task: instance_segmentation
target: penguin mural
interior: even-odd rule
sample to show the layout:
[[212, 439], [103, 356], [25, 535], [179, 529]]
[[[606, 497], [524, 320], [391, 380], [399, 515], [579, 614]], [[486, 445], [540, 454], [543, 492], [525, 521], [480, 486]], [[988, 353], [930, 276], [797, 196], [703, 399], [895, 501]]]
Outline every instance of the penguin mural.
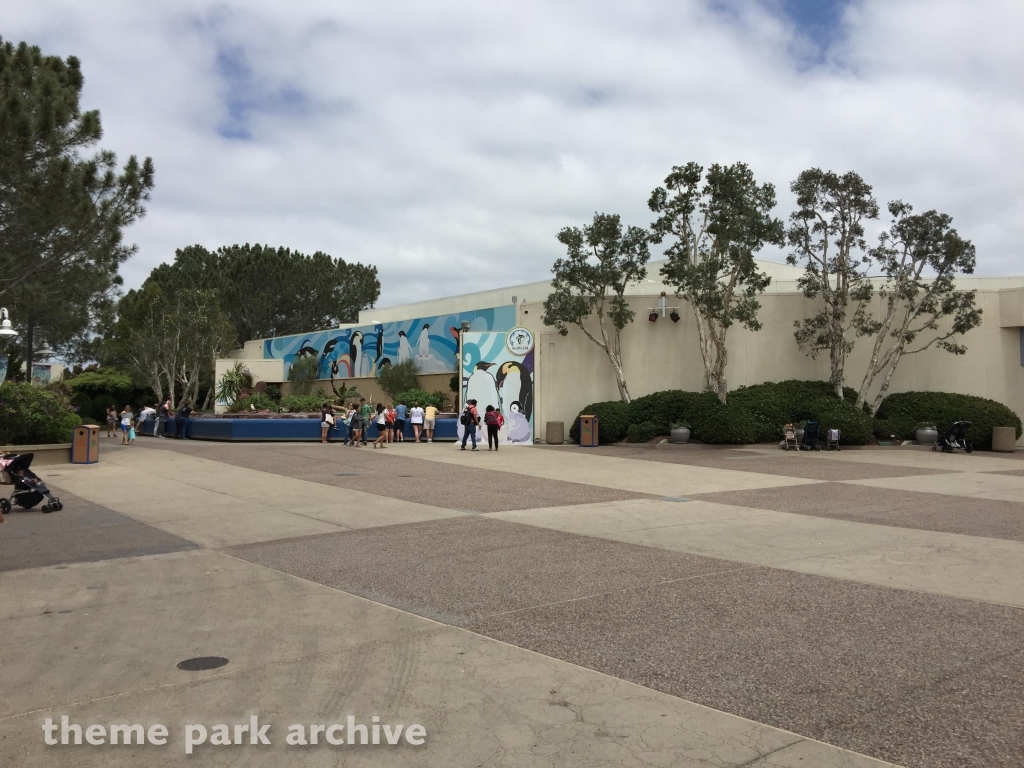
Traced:
[[365, 359], [363, 351], [363, 334], [359, 331], [354, 331], [350, 337], [349, 356], [352, 368], [352, 376], [357, 377], [364, 375], [363, 371], [365, 364]]
[[470, 376], [467, 384], [465, 402], [476, 399], [478, 411], [483, 414], [489, 404], [500, 410], [500, 399], [495, 379], [488, 369], [496, 364], [481, 361], [477, 363], [473, 372]]
[[422, 358], [428, 358], [430, 355], [430, 349], [429, 324], [424, 324], [423, 329], [422, 329], [418, 338], [418, 356]]
[[[342, 339], [339, 337], [335, 337], [326, 343], [321, 353], [319, 362], [321, 367], [321, 371], [326, 360], [334, 351], [338, 343]], [[336, 374], [337, 372], [337, 360], [332, 360], [331, 364], [332, 372]]]
[[384, 332], [382, 327], [378, 327], [376, 335], [376, 348], [375, 373], [379, 374], [384, 367], [391, 365], [391, 360], [385, 357], [383, 348], [384, 342]]
[[[519, 412], [529, 421], [532, 415], [533, 385], [530, 371], [521, 363], [517, 361], [507, 361], [500, 365], [496, 380], [502, 399], [503, 404], [509, 404], [515, 401], [520, 405]], [[510, 413], [508, 405], [507, 405], [502, 409], [506, 416]]]
[[508, 441], [512, 443], [529, 443], [532, 437], [532, 432], [529, 419], [523, 415], [521, 405], [517, 400], [510, 404], [509, 408], [507, 426], [508, 427], [507, 436]]
[[399, 341], [398, 358], [398, 362], [401, 363], [412, 359], [412, 348], [409, 342], [405, 331], [399, 329], [398, 333]]
[[315, 357], [320, 353], [315, 348], [311, 346], [309, 340], [304, 340], [296, 354], [297, 357]]

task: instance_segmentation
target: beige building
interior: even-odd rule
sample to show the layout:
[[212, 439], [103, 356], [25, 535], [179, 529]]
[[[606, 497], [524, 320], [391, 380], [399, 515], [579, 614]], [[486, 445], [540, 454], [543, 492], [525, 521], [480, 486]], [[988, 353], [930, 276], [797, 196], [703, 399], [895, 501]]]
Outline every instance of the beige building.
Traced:
[[[361, 312], [359, 327], [514, 305], [515, 323], [535, 333], [535, 436], [543, 441], [546, 421], [562, 421], [568, 426], [587, 403], [618, 398], [614, 374], [604, 352], [577, 330], [564, 336], [542, 323], [543, 303], [551, 289], [549, 281]], [[968, 352], [960, 357], [935, 348], [902, 359], [889, 391], [932, 390], [978, 395], [1000, 401], [1024, 418], [1024, 276], [959, 279], [957, 286], [978, 291], [978, 304], [983, 311], [982, 324], [964, 337]], [[692, 309], [659, 280], [660, 261], [650, 263], [647, 281], [629, 287], [627, 296], [637, 318], [621, 334], [626, 381], [633, 398], [665, 389], [701, 390], [705, 384]], [[828, 379], [828, 355], [812, 360], [798, 348], [793, 335], [795, 321], [814, 313], [814, 303], [803, 296], [796, 287], [801, 268], [764, 261], [758, 263], [773, 279], [761, 300], [761, 331], [751, 332], [735, 326], [728, 331], [728, 388], [787, 379]], [[235, 360], [244, 360], [257, 379], [275, 383], [285, 380], [285, 362], [264, 357], [265, 340], [254, 340], [227, 360], [218, 361], [218, 376]], [[859, 338], [847, 363], [847, 386], [859, 388], [873, 339]], [[450, 375], [432, 374], [423, 389], [444, 389]], [[373, 380], [364, 377], [351, 380], [362, 391], [375, 391]], [[667, 310], [663, 317], [658, 305], [663, 291], [667, 293]], [[680, 321], [674, 324], [667, 313], [678, 306]], [[652, 309], [659, 314], [655, 323], [647, 319]], [[875, 314], [881, 313], [881, 299], [875, 298]]]

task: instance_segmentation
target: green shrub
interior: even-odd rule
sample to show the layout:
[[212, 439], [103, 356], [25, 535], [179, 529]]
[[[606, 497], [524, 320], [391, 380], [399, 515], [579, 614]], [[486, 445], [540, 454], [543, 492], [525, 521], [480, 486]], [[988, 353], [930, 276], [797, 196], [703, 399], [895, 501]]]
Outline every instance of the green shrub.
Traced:
[[[598, 436], [600, 445], [618, 442], [626, 437], [629, 426], [633, 422], [631, 418], [630, 404], [619, 401], [608, 401], [590, 404], [582, 410], [581, 414], [598, 416]], [[577, 417], [570, 429], [570, 438], [575, 442], [579, 442], [579, 417]]]
[[267, 384], [264, 391], [267, 396], [275, 402], [279, 402], [282, 396], [280, 385], [276, 384]]
[[873, 427], [873, 422], [870, 416], [854, 406], [853, 401], [845, 400], [841, 402], [833, 398], [831, 401], [819, 400], [819, 404], [824, 403], [816, 415], [820, 424], [820, 434], [823, 440], [829, 429], [840, 429], [840, 445], [865, 445], [872, 435]]
[[303, 356], [295, 359], [289, 368], [288, 379], [291, 385], [291, 392], [296, 395], [303, 396], [310, 395], [319, 376], [319, 364], [315, 356]]
[[394, 400], [400, 394], [418, 388], [417, 374], [418, 370], [415, 360], [407, 360], [400, 363], [386, 366], [378, 372], [377, 382], [381, 389]]
[[646, 421], [644, 422], [631, 424], [628, 428], [627, 433], [627, 438], [629, 443], [645, 443], [649, 442], [656, 437], [665, 433], [664, 429], [660, 428], [658, 424], [652, 421]]
[[430, 393], [420, 389], [409, 389], [398, 394], [393, 401], [396, 404], [400, 402], [410, 407], [414, 402], [418, 402], [424, 408], [431, 405], [442, 411], [447, 397], [442, 391], [437, 391]]
[[94, 398], [101, 396], [117, 404], [119, 408], [125, 405], [135, 388], [130, 375], [114, 368], [103, 368], [99, 370], [87, 371], [64, 381], [65, 385], [73, 394], [84, 393]]
[[[825, 381], [786, 380], [781, 382], [769, 382], [740, 388], [729, 393], [727, 401], [742, 404], [765, 424], [759, 437], [759, 441], [770, 442], [782, 439], [784, 424], [820, 417], [820, 412], [839, 402], [833, 392], [832, 385]], [[856, 400], [856, 391], [846, 386], [843, 404], [852, 407]]]
[[967, 434], [967, 439], [976, 449], [991, 450], [992, 428], [996, 426], [1014, 427], [1017, 438], [1022, 436], [1022, 422], [1010, 408], [994, 400], [962, 394], [938, 392], [905, 392], [890, 395], [883, 400], [876, 415], [875, 434], [879, 435], [879, 429], [884, 427], [885, 440], [890, 435], [896, 435], [897, 439], [914, 439], [918, 422], [933, 422], [941, 434], [955, 421], [970, 421], [972, 425]]
[[[333, 401], [333, 397], [326, 395], [321, 389], [306, 395], [290, 394], [281, 398], [279, 405], [282, 412], [299, 413], [318, 412], [324, 403]], [[270, 398], [265, 398], [271, 402]]]
[[651, 422], [658, 426], [662, 432], [667, 432], [671, 424], [690, 419], [695, 408], [700, 407], [707, 398], [707, 394], [677, 390], [669, 390], [655, 393], [634, 399], [630, 405], [630, 413], [632, 421], [637, 424]]
[[720, 404], [715, 396], [709, 393], [690, 419], [692, 438], [701, 442], [717, 444], [755, 444], [767, 429], [765, 423], [742, 404], [729, 401], [726, 405]]
[[72, 428], [82, 422], [79, 416], [75, 414], [69, 401], [60, 392], [26, 383], [6, 382], [0, 385], [0, 444], [16, 445], [58, 443], [70, 443]]
[[[277, 412], [279, 408], [278, 402], [264, 392], [256, 392], [249, 396], [233, 401], [227, 408], [227, 412], [235, 412], [255, 410], [258, 411], [270, 411]], [[296, 398], [297, 405], [300, 400], [305, 404], [305, 399], [313, 397], [291, 396]], [[320, 405], [319, 401], [314, 410], [319, 410]]]

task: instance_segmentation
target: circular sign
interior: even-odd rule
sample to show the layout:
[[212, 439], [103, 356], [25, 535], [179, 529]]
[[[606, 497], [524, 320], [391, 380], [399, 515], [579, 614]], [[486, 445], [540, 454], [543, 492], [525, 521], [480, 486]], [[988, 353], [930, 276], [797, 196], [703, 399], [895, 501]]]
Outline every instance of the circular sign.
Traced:
[[521, 327], [516, 327], [509, 331], [506, 338], [506, 346], [511, 353], [518, 356], [524, 356], [533, 349], [534, 343], [534, 335], [529, 329]]

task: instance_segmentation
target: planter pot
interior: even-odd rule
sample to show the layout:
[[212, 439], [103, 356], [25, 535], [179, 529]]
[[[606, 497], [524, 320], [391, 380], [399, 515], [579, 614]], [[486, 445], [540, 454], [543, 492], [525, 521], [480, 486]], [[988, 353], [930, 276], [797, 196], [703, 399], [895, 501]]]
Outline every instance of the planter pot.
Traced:
[[993, 427], [992, 450], [998, 452], [1006, 452], [1013, 453], [1016, 449], [1016, 436], [1014, 427]]
[[938, 433], [937, 429], [931, 428], [916, 429], [916, 441], [918, 445], [930, 446], [935, 444], [938, 438]]
[[685, 427], [675, 428], [671, 429], [670, 443], [688, 443], [691, 432], [689, 428]]
[[805, 432], [803, 427], [797, 427], [795, 430], [796, 439], [798, 447], [803, 445], [804, 432]]

